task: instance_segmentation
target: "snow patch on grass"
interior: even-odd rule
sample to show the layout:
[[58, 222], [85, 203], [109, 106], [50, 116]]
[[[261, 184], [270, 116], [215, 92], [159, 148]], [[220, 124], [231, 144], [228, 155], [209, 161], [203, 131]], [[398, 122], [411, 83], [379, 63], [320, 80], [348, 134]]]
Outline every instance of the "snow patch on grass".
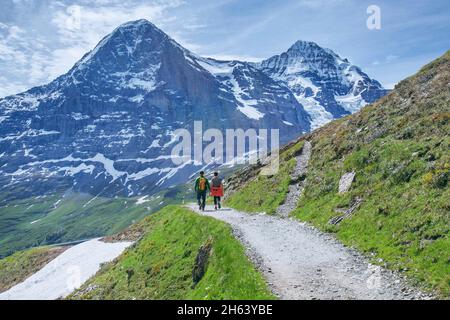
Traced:
[[24, 281], [5, 292], [0, 295], [0, 300], [53, 300], [66, 297], [73, 291], [79, 287], [99, 270], [101, 264], [112, 260], [121, 254], [132, 242], [108, 243], [103, 242], [98, 239], [94, 239], [75, 246], [67, 250], [36, 273]]

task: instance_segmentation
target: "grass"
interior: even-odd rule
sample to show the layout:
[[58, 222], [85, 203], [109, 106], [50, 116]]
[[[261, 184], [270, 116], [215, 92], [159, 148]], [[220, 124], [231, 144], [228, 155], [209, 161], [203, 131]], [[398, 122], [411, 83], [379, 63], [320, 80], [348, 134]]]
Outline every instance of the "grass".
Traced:
[[[311, 223], [325, 231], [335, 232], [337, 236], [342, 242], [383, 260], [387, 267], [405, 272], [412, 280], [428, 289], [436, 289], [444, 296], [449, 294], [450, 274], [450, 241], [448, 234], [450, 226], [448, 200], [450, 196], [448, 189], [442, 189], [422, 180], [432, 172], [424, 159], [410, 157], [423, 148], [423, 144], [411, 141], [393, 142], [383, 138], [379, 143], [374, 143], [370, 146], [349, 154], [343, 162], [328, 162], [327, 170], [317, 165], [323, 158], [323, 154], [312, 157], [309, 175], [315, 177], [307, 182], [305, 194], [294, 214], [298, 218]], [[349, 206], [356, 197], [363, 198], [363, 203], [353, 217], [345, 220], [338, 227], [328, 224], [329, 219], [337, 215], [336, 209]], [[356, 179], [349, 193], [343, 195], [337, 194], [337, 187], [340, 176], [346, 171], [356, 171]]]
[[[174, 206], [169, 206], [140, 222], [146, 232], [142, 239], [113, 262], [103, 267], [100, 272], [69, 297], [69, 299], [273, 299], [262, 277], [245, 255], [244, 249], [234, 237], [230, 228], [227, 224], [208, 217], [202, 217], [185, 208]], [[199, 247], [212, 240], [212, 249], [205, 275], [196, 286], [193, 286], [192, 272]]]
[[[335, 122], [311, 135], [314, 147], [304, 197], [294, 215], [300, 219], [310, 222], [323, 230], [334, 232], [341, 241], [375, 257], [374, 262], [381, 258], [387, 267], [404, 272], [412, 281], [426, 289], [437, 291], [443, 297], [450, 297], [450, 242], [449, 235], [450, 225], [449, 204], [450, 194], [448, 186], [450, 163], [449, 149], [450, 145], [449, 124], [450, 115], [448, 108], [450, 102], [449, 93], [445, 88], [450, 72], [449, 67], [450, 55], [448, 52], [444, 57], [425, 67], [419, 74], [400, 83], [390, 96], [352, 116]], [[335, 227], [327, 223], [329, 219], [339, 214], [335, 209], [348, 207], [356, 197], [363, 199], [361, 206], [353, 216]], [[342, 196], [337, 193], [339, 179], [344, 172], [356, 171], [356, 179], [348, 193]]]
[[87, 194], [69, 193], [67, 194], [56, 194], [43, 197], [23, 199], [11, 202], [0, 208], [0, 257], [5, 257], [19, 250], [50, 244], [68, 242], [114, 234], [122, 230], [131, 224], [150, 214], [161, 207], [162, 198], [152, 197], [150, 201], [136, 206], [136, 199], [93, 197]]
[[[416, 75], [400, 83], [390, 95], [352, 115], [329, 124], [300, 139], [311, 141], [313, 148], [303, 195], [293, 216], [308, 222], [325, 231], [332, 232], [344, 243], [357, 248], [372, 258], [372, 262], [406, 273], [410, 280], [426, 290], [430, 290], [447, 299], [450, 295], [450, 214], [448, 181], [450, 176], [450, 114], [449, 110], [450, 98], [448, 87], [450, 80], [450, 50], [441, 58], [426, 66]], [[285, 196], [287, 172], [280, 171], [278, 178], [259, 178], [244, 185], [228, 203], [231, 207], [252, 212], [269, 209], [271, 213], [281, 200], [271, 192], [275, 190]], [[358, 197], [363, 202], [350, 218], [345, 219], [337, 226], [328, 223], [330, 219], [341, 214], [337, 209], [349, 208]], [[344, 172], [356, 172], [356, 177], [348, 193], [338, 194], [339, 181]], [[281, 162], [281, 168], [291, 168], [289, 157]], [[268, 199], [255, 202], [251, 197], [262, 198], [267, 195]], [[261, 195], [253, 195], [252, 190], [263, 191]]]
[[278, 173], [270, 176], [264, 175], [257, 175], [256, 178], [249, 182], [242, 181], [242, 188], [230, 196], [226, 201], [227, 205], [239, 210], [250, 212], [265, 212], [268, 214], [274, 214], [276, 210], [283, 202], [288, 192], [291, 181], [291, 174], [296, 164], [295, 157], [301, 152], [304, 142], [299, 142], [280, 154], [280, 167]]
[[0, 292], [5, 291], [17, 284], [20, 283], [43, 267], [66, 249], [62, 247], [40, 247], [18, 252], [10, 256], [0, 260]]
[[195, 196], [192, 188], [193, 182], [188, 184], [175, 186], [145, 198], [143, 203], [137, 205], [137, 200], [143, 196], [128, 198], [118, 197], [114, 198], [106, 197], [97, 197], [87, 194], [68, 191], [21, 199], [17, 199], [16, 195], [23, 192], [16, 189], [0, 193], [0, 258], [10, 255], [17, 251], [39, 246], [82, 240], [98, 237], [112, 235], [118, 232], [167, 205], [195, 201]]

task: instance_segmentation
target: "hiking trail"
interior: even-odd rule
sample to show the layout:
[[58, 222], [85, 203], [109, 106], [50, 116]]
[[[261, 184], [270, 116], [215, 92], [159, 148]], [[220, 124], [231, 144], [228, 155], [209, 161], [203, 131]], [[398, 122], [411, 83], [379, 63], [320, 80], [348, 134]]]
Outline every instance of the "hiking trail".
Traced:
[[232, 228], [235, 235], [245, 247], [248, 256], [265, 277], [272, 291], [281, 299], [361, 299], [378, 300], [401, 299], [427, 299], [432, 298], [408, 286], [403, 278], [397, 274], [381, 267], [370, 264], [367, 259], [355, 250], [344, 246], [334, 238], [300, 221], [288, 218], [291, 212], [295, 209], [303, 191], [312, 147], [311, 143], [306, 141], [300, 154], [296, 157], [297, 163], [292, 175], [294, 183], [290, 185], [285, 201], [277, 210], [275, 215], [245, 213], [233, 209], [211, 210], [200, 212], [195, 204], [189, 205], [190, 209], [202, 215], [209, 216], [228, 223]]
[[281, 299], [367, 299], [371, 300], [400, 299], [428, 299], [428, 296], [409, 287], [402, 277], [388, 270], [371, 264], [360, 254], [352, 249], [345, 247], [332, 237], [298, 221], [292, 219], [262, 214], [249, 214], [230, 209], [199, 211], [196, 205], [192, 204], [188, 207], [199, 214], [212, 217], [230, 224], [235, 235], [246, 248], [248, 256], [265, 277], [272, 291]]
[[283, 204], [277, 208], [276, 214], [282, 217], [288, 217], [291, 212], [297, 207], [297, 203], [303, 191], [305, 182], [304, 177], [306, 176], [307, 172], [308, 165], [311, 154], [312, 146], [309, 141], [305, 141], [304, 145], [299, 156], [296, 157], [297, 162], [294, 171], [292, 175], [292, 179], [295, 183], [290, 185], [286, 198]]

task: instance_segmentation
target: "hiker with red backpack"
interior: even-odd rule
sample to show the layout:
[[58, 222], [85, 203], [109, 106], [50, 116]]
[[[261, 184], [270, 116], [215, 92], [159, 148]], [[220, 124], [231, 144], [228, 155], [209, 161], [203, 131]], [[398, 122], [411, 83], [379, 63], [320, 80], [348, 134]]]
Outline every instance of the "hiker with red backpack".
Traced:
[[195, 182], [195, 190], [197, 194], [197, 199], [199, 207], [199, 210], [205, 211], [206, 200], [206, 197], [207, 193], [211, 188], [210, 189], [210, 184], [208, 180], [204, 175], [204, 171], [200, 171], [200, 177], [197, 178]]
[[221, 199], [224, 195], [222, 180], [219, 176], [218, 172], [214, 172], [214, 176], [211, 181], [212, 186], [211, 187], [211, 191], [210, 195], [214, 197], [214, 200], [215, 210], [220, 209], [221, 209]]

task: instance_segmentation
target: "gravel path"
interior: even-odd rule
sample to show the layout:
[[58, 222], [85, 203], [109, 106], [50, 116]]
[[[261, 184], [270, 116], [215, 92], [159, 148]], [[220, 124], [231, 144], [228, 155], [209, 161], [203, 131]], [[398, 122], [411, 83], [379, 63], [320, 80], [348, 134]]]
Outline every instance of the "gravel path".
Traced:
[[303, 191], [305, 181], [302, 176], [306, 175], [309, 161], [311, 154], [312, 146], [310, 142], [306, 141], [299, 156], [297, 156], [297, 162], [296, 166], [292, 175], [292, 180], [297, 182], [289, 186], [289, 190], [285, 200], [283, 204], [277, 209], [276, 214], [282, 217], [288, 217], [293, 210], [297, 207], [297, 203]]
[[191, 204], [190, 208], [197, 213], [213, 217], [230, 224], [236, 236], [245, 246], [249, 257], [262, 272], [274, 293], [282, 299], [425, 299], [429, 297], [408, 287], [402, 278], [387, 270], [370, 264], [359, 254], [354, 250], [345, 247], [332, 237], [296, 220], [261, 214], [249, 214], [230, 209], [223, 209], [219, 211], [208, 210], [200, 213], [196, 207]]

